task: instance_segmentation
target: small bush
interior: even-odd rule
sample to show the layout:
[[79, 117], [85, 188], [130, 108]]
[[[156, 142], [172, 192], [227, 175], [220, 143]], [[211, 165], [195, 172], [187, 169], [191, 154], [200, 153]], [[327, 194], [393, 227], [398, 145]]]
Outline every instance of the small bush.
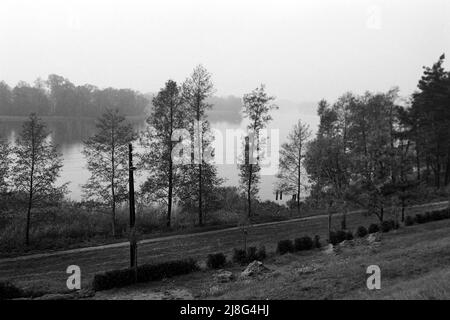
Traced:
[[368, 233], [370, 234], [374, 233], [379, 232], [379, 226], [376, 224], [371, 224], [368, 229]]
[[431, 212], [431, 220], [433, 221], [437, 221], [445, 219], [449, 218], [448, 217], [448, 212], [450, 212], [446, 209], [444, 210], [439, 210]]
[[260, 246], [257, 252], [256, 256], [256, 260], [261, 261], [265, 260], [267, 256], [266, 254], [266, 250], [264, 246]]
[[247, 249], [246, 260], [248, 263], [253, 261], [258, 260], [257, 253], [257, 248], [255, 247], [250, 247], [248, 248]]
[[218, 269], [223, 267], [226, 263], [226, 256], [222, 253], [217, 253], [215, 254], [209, 254], [207, 258], [207, 264], [208, 268], [214, 269]]
[[241, 249], [235, 249], [237, 248], [233, 249], [233, 256], [232, 258], [233, 262], [237, 263], [244, 264], [247, 262], [247, 255], [245, 250]]
[[347, 239], [347, 232], [346, 232], [342, 230], [338, 230], [336, 233], [337, 237], [339, 243], [342, 242]]
[[13, 285], [12, 283], [8, 282], [0, 282], [0, 300], [13, 299], [19, 298], [25, 296], [25, 292], [21, 289]]
[[290, 240], [282, 240], [278, 242], [277, 249], [277, 253], [282, 255], [287, 253], [291, 253], [294, 252], [294, 245], [292, 241]]
[[338, 231], [334, 231], [330, 233], [330, 237], [329, 242], [330, 243], [333, 245], [335, 245], [342, 242], [347, 239], [347, 233], [344, 231], [340, 230]]
[[414, 218], [410, 216], [407, 216], [405, 219], [405, 223], [404, 221], [405, 226], [410, 226], [414, 224], [415, 222]]
[[[187, 274], [199, 270], [196, 261], [192, 259], [172, 261], [153, 265], [149, 264], [138, 266], [137, 271], [137, 282], [143, 282], [154, 281], [179, 275]], [[124, 269], [120, 270], [115, 270], [95, 275], [93, 281], [92, 286], [95, 291], [107, 290], [113, 288], [122, 287], [133, 284], [135, 282], [134, 275], [134, 271], [131, 269]]]
[[368, 233], [367, 229], [363, 226], [359, 226], [356, 232], [356, 236], [360, 238], [365, 237]]
[[299, 251], [310, 250], [313, 248], [313, 240], [308, 236], [303, 236], [305, 237], [295, 239], [294, 242], [294, 247], [295, 251]]
[[351, 231], [347, 231], [345, 236], [345, 240], [353, 240], [354, 238], [353, 233]]
[[424, 215], [420, 214], [416, 214], [415, 217], [415, 223], [421, 224], [426, 222], [425, 217]]
[[321, 248], [320, 236], [319, 235], [315, 235], [314, 240], [314, 247], [317, 248]]
[[383, 233], [385, 233], [391, 231], [393, 228], [392, 222], [390, 221], [383, 221], [381, 224], [380, 228]]
[[398, 221], [392, 221], [393, 225], [393, 228], [394, 230], [398, 230], [400, 227], [400, 225]]
[[233, 249], [233, 256], [232, 258], [233, 262], [243, 264], [241, 265], [248, 263], [255, 261], [255, 260], [262, 261], [266, 259], [266, 250], [264, 246], [260, 246], [258, 249], [255, 247], [249, 247], [246, 251], [242, 249]]

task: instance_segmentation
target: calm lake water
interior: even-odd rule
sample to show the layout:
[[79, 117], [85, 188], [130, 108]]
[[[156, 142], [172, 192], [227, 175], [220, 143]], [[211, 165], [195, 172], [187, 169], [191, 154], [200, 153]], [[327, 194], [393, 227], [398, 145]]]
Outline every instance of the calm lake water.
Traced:
[[[81, 185], [85, 184], [90, 174], [86, 168], [86, 162], [82, 152], [83, 146], [82, 142], [87, 138], [95, 133], [95, 119], [55, 118], [43, 118], [51, 132], [51, 137], [57, 145], [59, 150], [63, 156], [63, 166], [59, 183], [70, 182], [68, 198], [75, 200], [82, 199]], [[298, 108], [281, 108], [272, 115], [274, 119], [271, 123], [268, 129], [278, 129], [280, 144], [284, 142], [289, 132], [298, 119], [310, 124], [311, 128], [315, 132], [318, 122], [318, 117], [314, 115], [302, 113], [300, 105]], [[13, 142], [20, 133], [25, 118], [0, 117], [0, 138]], [[225, 185], [237, 185], [239, 180], [237, 164], [219, 164], [218, 169], [219, 175], [226, 180]], [[274, 175], [263, 175], [261, 179], [260, 188], [260, 198], [263, 200], [269, 199], [274, 200], [274, 186], [276, 182]], [[210, 126], [221, 132], [224, 138], [224, 146], [226, 145], [225, 140], [226, 130], [233, 130], [241, 128], [245, 128], [245, 123], [213, 122]], [[137, 119], [130, 119], [128, 120], [136, 130], [145, 130], [145, 117]], [[137, 172], [137, 184], [141, 183], [145, 178], [145, 172]], [[224, 158], [227, 149], [228, 148], [224, 147]]]

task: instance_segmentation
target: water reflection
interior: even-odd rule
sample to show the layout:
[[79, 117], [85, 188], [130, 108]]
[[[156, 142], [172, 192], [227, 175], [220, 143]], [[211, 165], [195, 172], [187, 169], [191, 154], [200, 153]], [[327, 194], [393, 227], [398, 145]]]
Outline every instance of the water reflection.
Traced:
[[[58, 147], [63, 156], [63, 167], [59, 183], [70, 181], [68, 197], [74, 200], [80, 200], [82, 196], [81, 185], [85, 183], [89, 177], [89, 173], [86, 168], [86, 162], [82, 153], [83, 145], [83, 141], [95, 133], [95, 119], [63, 118], [43, 118], [51, 132], [51, 137]], [[317, 127], [318, 121], [318, 117], [309, 113], [304, 112], [300, 106], [296, 107], [289, 106], [284, 108], [280, 105], [280, 109], [273, 116], [273, 120], [268, 129], [279, 129], [280, 144], [284, 142], [293, 125], [297, 122], [299, 118], [310, 124], [313, 131]], [[11, 142], [15, 140], [21, 132], [23, 123], [26, 118], [22, 118], [0, 117], [0, 137]], [[239, 181], [237, 164], [223, 164], [218, 166], [218, 172], [220, 176], [226, 179], [226, 185], [237, 185]], [[273, 188], [276, 181], [275, 176], [262, 176], [259, 195], [262, 200], [270, 199], [274, 199], [273, 192]], [[212, 122], [212, 127], [217, 129], [222, 132], [224, 137], [226, 129], [232, 129], [245, 128], [245, 123], [237, 121], [229, 122], [220, 121], [220, 118]], [[133, 128], [138, 131], [145, 129], [145, 117], [139, 118], [128, 118], [127, 121], [132, 124]], [[145, 179], [145, 173], [140, 173], [137, 178], [137, 185]]]

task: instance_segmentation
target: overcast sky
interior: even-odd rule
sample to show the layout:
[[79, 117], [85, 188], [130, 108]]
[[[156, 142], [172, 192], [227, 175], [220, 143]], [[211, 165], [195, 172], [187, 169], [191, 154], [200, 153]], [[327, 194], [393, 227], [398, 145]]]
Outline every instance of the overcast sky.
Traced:
[[204, 0], [157, 1], [69, 0], [42, 1], [0, 0], [0, 78], [13, 86], [20, 80], [31, 82], [39, 76], [45, 78], [51, 73], [63, 75], [76, 84], [90, 83], [103, 87], [131, 88], [145, 92], [153, 92], [162, 87], [168, 78], [182, 82], [195, 66], [201, 62], [212, 74], [219, 95], [241, 95], [264, 82], [269, 92], [279, 98], [300, 101], [310, 101], [322, 98], [333, 99], [348, 90], [360, 93], [366, 90], [379, 91], [398, 84], [402, 94], [409, 94], [415, 89], [423, 65], [431, 65], [444, 51], [450, 59], [450, 5], [448, 0], [394, 0], [384, 1], [338, 0], [320, 1]]

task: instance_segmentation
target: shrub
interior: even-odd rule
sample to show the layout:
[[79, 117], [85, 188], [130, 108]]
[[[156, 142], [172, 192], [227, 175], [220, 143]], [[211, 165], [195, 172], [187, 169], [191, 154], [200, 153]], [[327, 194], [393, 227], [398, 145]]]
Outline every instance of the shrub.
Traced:
[[222, 253], [217, 253], [215, 254], [209, 254], [207, 258], [207, 264], [208, 268], [214, 269], [218, 269], [222, 267], [226, 264], [226, 256]]
[[421, 214], [416, 214], [415, 217], [415, 222], [419, 224], [421, 224], [426, 222], [425, 220], [425, 216]]
[[315, 235], [314, 240], [314, 247], [317, 248], [321, 248], [320, 237], [319, 235]]
[[398, 221], [392, 221], [393, 225], [393, 228], [394, 230], [398, 230], [400, 227], [400, 225]]
[[249, 247], [246, 251], [242, 249], [233, 249], [233, 256], [232, 258], [233, 262], [243, 264], [249, 263], [255, 261], [255, 260], [262, 261], [267, 258], [266, 257], [266, 250], [264, 246], [260, 246], [258, 249], [255, 247]]
[[0, 300], [12, 299], [19, 298], [25, 296], [25, 294], [23, 290], [13, 285], [12, 283], [8, 282], [0, 282]]
[[235, 249], [237, 248], [233, 249], [233, 256], [232, 258], [233, 262], [237, 263], [244, 264], [247, 262], [247, 255], [245, 250], [241, 249]]
[[[199, 270], [198, 266], [195, 260], [191, 259], [187, 259], [154, 264], [146, 264], [137, 267], [137, 282], [143, 282], [154, 281], [179, 275], [187, 274]], [[135, 282], [134, 275], [134, 271], [131, 269], [124, 269], [120, 270], [115, 270], [95, 275], [93, 281], [92, 286], [95, 291], [106, 290], [117, 287], [121, 287], [133, 284]]]
[[334, 245], [335, 245], [347, 239], [347, 233], [344, 231], [340, 230], [338, 231], [334, 231], [330, 233], [330, 237], [329, 242], [330, 243]]
[[347, 234], [346, 232], [342, 230], [338, 230], [336, 233], [337, 237], [339, 243], [342, 242], [347, 239]]
[[393, 225], [392, 225], [391, 221], [383, 221], [381, 224], [380, 228], [383, 233], [384, 231], [384, 233], [388, 232], [393, 229]]
[[405, 226], [410, 226], [414, 224], [415, 222], [414, 218], [410, 216], [407, 216], [405, 219], [405, 223], [404, 221]]
[[305, 237], [295, 239], [294, 242], [294, 247], [295, 251], [299, 251], [310, 250], [313, 248], [313, 240], [308, 236], [303, 236]]
[[290, 240], [282, 240], [278, 242], [277, 249], [277, 253], [282, 255], [290, 252], [290, 253], [294, 252], [294, 245], [292, 241]]
[[439, 210], [431, 212], [431, 220], [434, 221], [442, 220], [448, 218], [448, 212], [450, 212], [446, 209], [444, 210]]
[[329, 237], [328, 242], [333, 245], [335, 245], [339, 242], [338, 241], [336, 233], [337, 232], [331, 231], [329, 235]]
[[356, 236], [360, 238], [365, 237], [368, 233], [367, 229], [363, 226], [359, 226], [356, 232]]
[[371, 224], [368, 229], [368, 233], [370, 234], [374, 233], [379, 232], [379, 226], [376, 224]]
[[252, 262], [256, 260], [258, 260], [257, 253], [257, 248], [255, 247], [249, 247], [248, 249], [247, 247], [246, 262]]
[[257, 252], [256, 257], [256, 258], [258, 261], [262, 261], [266, 259], [267, 255], [266, 254], [266, 250], [264, 246], [260, 246]]
[[354, 238], [353, 233], [351, 231], [347, 231], [345, 236], [345, 240], [353, 240]]

